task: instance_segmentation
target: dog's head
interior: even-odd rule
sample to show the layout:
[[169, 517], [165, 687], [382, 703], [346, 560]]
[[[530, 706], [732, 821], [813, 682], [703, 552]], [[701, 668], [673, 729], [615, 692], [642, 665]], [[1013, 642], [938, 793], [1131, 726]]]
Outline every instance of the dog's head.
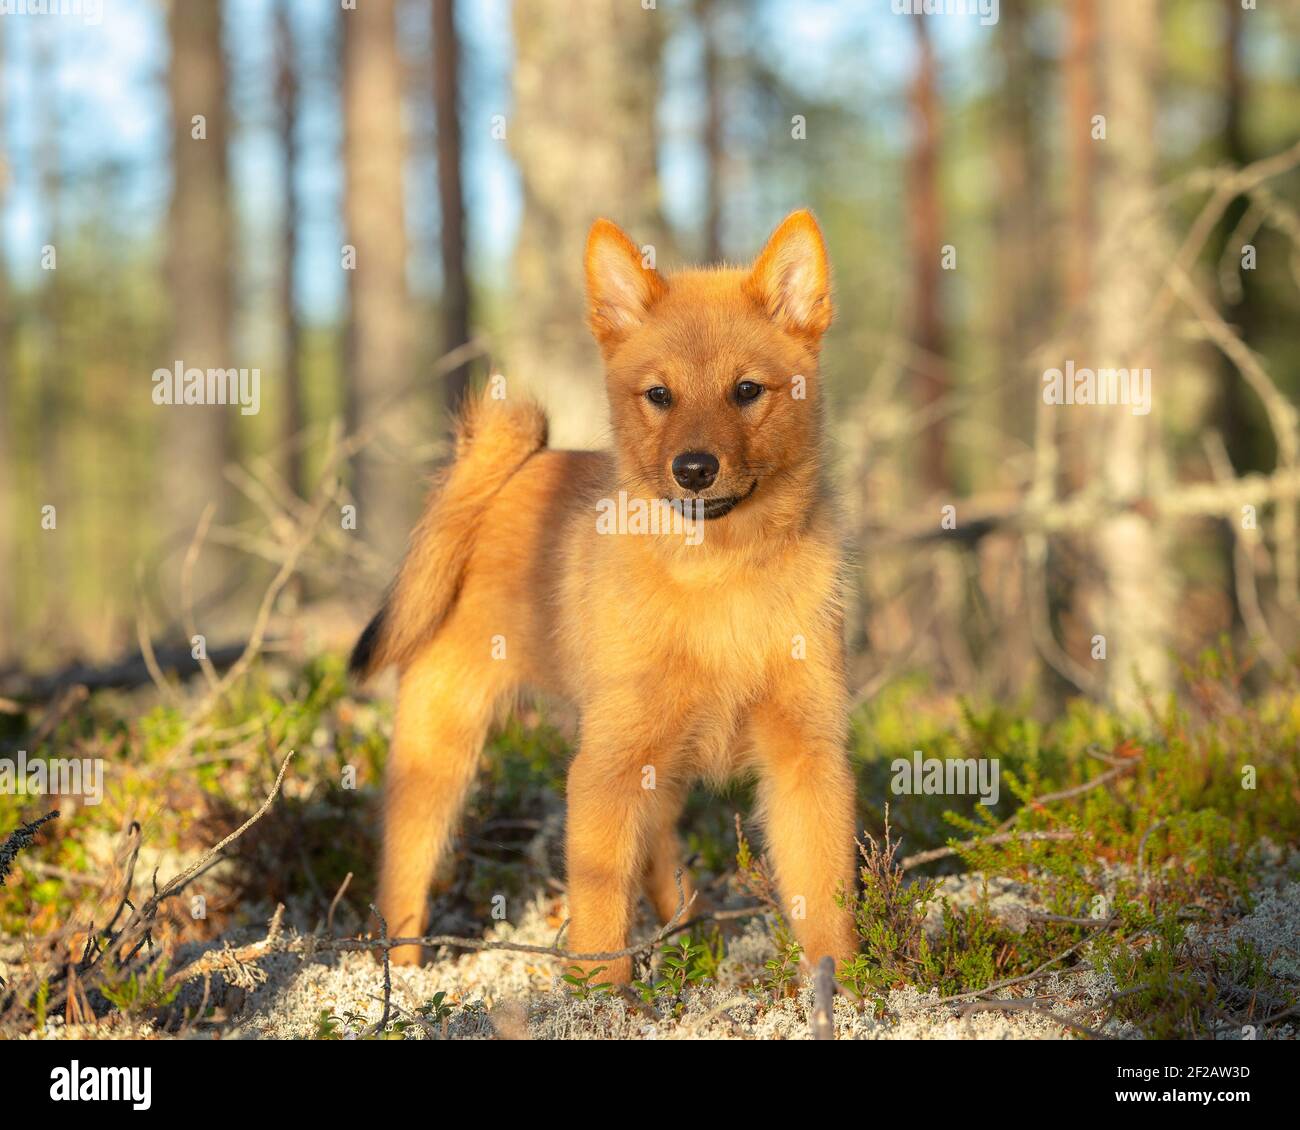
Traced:
[[808, 505], [819, 481], [821, 414], [817, 361], [821, 338], [832, 320], [828, 261], [823, 237], [810, 211], [798, 211], [785, 218], [749, 269], [722, 268], [685, 271], [664, 278], [617, 225], [598, 219], [589, 235], [585, 259], [589, 324], [603, 355], [621, 484], [632, 493], [693, 503], [687, 513], [730, 523], [747, 514], [771, 520], [794, 515]]

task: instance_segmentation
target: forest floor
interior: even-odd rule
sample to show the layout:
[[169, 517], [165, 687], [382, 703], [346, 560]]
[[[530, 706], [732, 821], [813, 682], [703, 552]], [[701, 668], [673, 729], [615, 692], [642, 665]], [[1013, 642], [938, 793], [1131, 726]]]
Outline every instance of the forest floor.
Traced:
[[[682, 827], [692, 873], [704, 896], [692, 927], [662, 935], [643, 907], [634, 989], [620, 990], [572, 975], [561, 956], [506, 947], [563, 948], [563, 775], [569, 747], [562, 727], [530, 707], [492, 741], [449, 868], [433, 900], [431, 932], [467, 941], [435, 948], [425, 966], [386, 968], [370, 946], [378, 789], [392, 719], [386, 697], [358, 698], [333, 654], [306, 665], [259, 663], [209, 704], [201, 681], [171, 690], [104, 691], [4, 715], [5, 756], [95, 759], [104, 766], [102, 799], [0, 794], [0, 838], [56, 809], [60, 814], [10, 844], [0, 902], [0, 1035], [186, 1038], [809, 1038], [816, 1002], [762, 856], [749, 787], [692, 795]], [[915, 679], [889, 687], [854, 715], [853, 739], [863, 840], [861, 883], [852, 900], [863, 949], [840, 973], [833, 1011], [836, 1038], [1296, 1038], [1300, 1029], [1300, 695], [1292, 684], [1247, 697], [1247, 676], [1228, 656], [1212, 655], [1186, 674], [1181, 694], [1130, 726], [1081, 701], [1047, 724], [1016, 710], [937, 696]], [[971, 796], [897, 794], [894, 763], [920, 748], [927, 757], [996, 759], [1002, 788], [992, 807]]]

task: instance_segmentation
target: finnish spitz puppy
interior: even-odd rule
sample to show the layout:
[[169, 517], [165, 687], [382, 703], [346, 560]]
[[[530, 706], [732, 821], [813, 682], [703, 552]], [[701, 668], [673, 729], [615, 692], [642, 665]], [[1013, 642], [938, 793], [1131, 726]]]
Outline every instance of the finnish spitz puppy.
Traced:
[[[567, 877], [571, 952], [604, 953], [625, 948], [641, 890], [664, 921], [679, 908], [677, 822], [691, 783], [756, 774], [768, 848], [782, 901], [806, 960], [849, 957], [856, 945], [851, 915], [836, 900], [854, 881], [854, 780], [847, 760], [840, 547], [823, 464], [824, 397], [818, 371], [819, 344], [832, 318], [827, 252], [814, 216], [799, 210], [783, 221], [752, 265], [659, 274], [618, 226], [600, 219], [590, 231], [585, 257], [589, 325], [603, 356], [614, 445], [610, 452], [549, 450], [545, 415], [534, 403], [497, 385], [468, 403], [459, 420], [454, 461], [435, 483], [386, 601], [356, 644], [351, 669], [362, 678], [394, 663], [400, 675], [394, 739], [387, 768], [379, 906], [393, 938], [422, 935], [429, 887], [456, 828], [489, 727], [522, 687], [564, 695], [580, 708], [580, 739], [567, 779]], [[631, 961], [586, 962], [615, 983], [629, 980]], [[414, 946], [393, 952], [395, 961], [419, 960]]]

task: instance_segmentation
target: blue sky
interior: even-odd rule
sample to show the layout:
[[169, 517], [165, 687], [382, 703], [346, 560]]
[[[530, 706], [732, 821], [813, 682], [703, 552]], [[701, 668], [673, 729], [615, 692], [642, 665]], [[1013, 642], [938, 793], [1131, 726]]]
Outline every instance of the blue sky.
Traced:
[[[88, 170], [115, 169], [113, 223], [125, 239], [161, 238], [170, 189], [166, 92], [167, 49], [164, 6], [154, 0], [104, 0], [103, 21], [93, 26], [76, 17], [2, 15], [4, 130], [11, 172], [2, 232], [11, 272], [21, 280], [33, 279], [53, 215], [38, 182], [38, 153], [54, 131], [59, 166], [71, 187], [63, 204], [65, 225], [75, 221]], [[912, 66], [912, 41], [905, 21], [889, 14], [887, 0], [762, 0], [744, 13], [755, 21], [763, 52], [789, 85], [810, 95], [862, 100], [865, 114], [880, 91], [900, 89]], [[490, 139], [487, 122], [510, 107], [511, 15], [509, 0], [476, 0], [459, 6], [466, 77], [464, 137], [466, 191], [472, 202], [471, 253], [478, 270], [495, 270], [505, 262], [516, 234], [521, 203], [517, 176], [506, 147]], [[307, 82], [301, 124], [303, 221], [300, 305], [311, 318], [337, 315], [344, 297], [336, 260], [342, 236], [338, 104], [328, 60], [339, 12], [335, 0], [291, 0], [302, 68]], [[231, 153], [233, 181], [247, 249], [269, 245], [279, 220], [278, 163], [270, 82], [275, 0], [227, 0], [225, 30], [236, 124]], [[699, 48], [687, 20], [668, 45], [661, 119], [666, 137], [661, 162], [671, 222], [689, 230], [699, 222], [703, 186], [697, 137]], [[408, 171], [408, 207], [413, 234], [412, 282], [427, 293], [437, 290], [436, 207], [432, 169], [413, 164]], [[989, 31], [972, 19], [938, 20], [936, 34], [950, 65], [944, 80], [971, 86], [980, 76], [965, 72], [966, 44]], [[416, 56], [428, 48], [428, 3], [409, 0], [401, 15], [403, 49]], [[667, 16], [681, 0], [660, 0]]]

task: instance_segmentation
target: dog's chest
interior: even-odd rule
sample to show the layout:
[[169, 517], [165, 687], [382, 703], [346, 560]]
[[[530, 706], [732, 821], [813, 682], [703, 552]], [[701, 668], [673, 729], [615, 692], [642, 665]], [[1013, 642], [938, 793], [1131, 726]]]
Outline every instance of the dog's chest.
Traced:
[[747, 669], [757, 676], [762, 665], [784, 649], [797, 633], [799, 617], [790, 593], [753, 581], [746, 583], [705, 587], [686, 587], [662, 594], [646, 610], [658, 618], [663, 646], [678, 659], [718, 673], [728, 672], [733, 680], [743, 677]]
[[573, 572], [566, 620], [572, 658], [584, 673], [581, 682], [594, 693], [615, 685], [641, 687], [656, 698], [698, 702], [717, 699], [719, 705], [751, 703], [772, 675], [826, 639], [836, 603], [837, 560], [829, 549], [818, 546], [777, 559], [769, 557], [761, 568], [741, 568], [719, 556], [686, 556], [676, 561], [631, 551], [637, 547], [606, 543], [611, 552], [591, 560], [589, 569]]
[[744, 694], [774, 665], [799, 654], [816, 627], [827, 598], [820, 577], [789, 567], [744, 572], [737, 570], [720, 579], [690, 574], [684, 577], [667, 576], [642, 590], [625, 625], [629, 641], [640, 649], [646, 661], [663, 671], [681, 670], [689, 678], [706, 679]]

